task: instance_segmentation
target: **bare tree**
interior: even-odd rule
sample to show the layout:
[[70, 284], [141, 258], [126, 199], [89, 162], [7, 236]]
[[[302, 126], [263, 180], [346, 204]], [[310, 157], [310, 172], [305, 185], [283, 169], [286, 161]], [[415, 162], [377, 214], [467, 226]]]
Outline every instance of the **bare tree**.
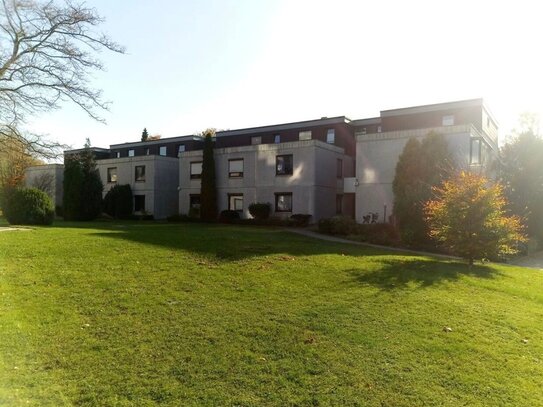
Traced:
[[26, 141], [30, 151], [40, 154], [46, 153], [62, 146], [46, 141], [40, 136], [21, 133], [16, 130], [29, 116], [59, 108], [61, 102], [67, 101], [75, 103], [97, 121], [104, 121], [99, 112], [108, 109], [108, 103], [103, 100], [101, 90], [93, 88], [89, 82], [89, 77], [92, 72], [105, 69], [96, 55], [104, 49], [124, 54], [124, 48], [96, 30], [103, 21], [95, 9], [66, 0], [60, 5], [53, 1], [27, 0], [0, 0], [0, 135], [7, 137], [16, 137]]
[[31, 186], [40, 190], [52, 197], [54, 194], [55, 178], [52, 172], [45, 172], [38, 175], [29, 182]]

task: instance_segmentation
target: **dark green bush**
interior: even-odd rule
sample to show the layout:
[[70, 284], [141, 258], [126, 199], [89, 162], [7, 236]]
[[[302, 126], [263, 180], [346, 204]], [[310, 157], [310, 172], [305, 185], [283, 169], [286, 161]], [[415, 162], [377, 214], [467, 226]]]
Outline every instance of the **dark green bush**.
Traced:
[[250, 214], [256, 219], [260, 220], [267, 219], [269, 218], [271, 211], [271, 204], [269, 203], [253, 203], [251, 204], [250, 204], [248, 209]]
[[43, 225], [48, 225], [52, 224], [55, 215], [53, 203], [48, 195], [44, 192], [35, 188], [21, 188], [10, 190], [5, 197], [3, 211], [6, 218], [10, 224]]
[[355, 233], [357, 225], [355, 221], [351, 218], [346, 216], [336, 216], [326, 219], [321, 219], [318, 224], [318, 228], [320, 233], [335, 235], [349, 235]]
[[115, 185], [108, 191], [103, 201], [103, 211], [112, 217], [118, 219], [127, 219], [131, 217], [133, 212], [133, 197], [130, 185]]
[[219, 221], [221, 222], [225, 222], [227, 223], [233, 220], [240, 219], [240, 215], [238, 211], [230, 210], [224, 210], [220, 212]]
[[294, 214], [290, 216], [290, 220], [294, 223], [294, 226], [305, 227], [309, 225], [310, 220], [313, 216], [309, 214]]
[[358, 224], [355, 231], [355, 238], [360, 241], [383, 245], [398, 245], [400, 242], [400, 236], [398, 230], [394, 225], [387, 223], [377, 223], [373, 224]]

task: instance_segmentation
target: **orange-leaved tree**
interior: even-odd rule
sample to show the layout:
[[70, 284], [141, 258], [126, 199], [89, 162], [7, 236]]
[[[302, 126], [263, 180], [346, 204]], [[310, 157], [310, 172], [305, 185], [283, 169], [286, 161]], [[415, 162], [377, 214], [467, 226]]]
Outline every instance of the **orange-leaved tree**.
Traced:
[[434, 188], [436, 198], [427, 202], [425, 206], [425, 213], [430, 232], [430, 236], [438, 241], [452, 253], [468, 260], [471, 266], [476, 259], [491, 259], [502, 256], [516, 253], [518, 243], [526, 240], [520, 219], [516, 216], [508, 216], [505, 211], [506, 203], [503, 192], [503, 187], [498, 183], [492, 183], [483, 176], [463, 171], [452, 178], [444, 182], [442, 186]]

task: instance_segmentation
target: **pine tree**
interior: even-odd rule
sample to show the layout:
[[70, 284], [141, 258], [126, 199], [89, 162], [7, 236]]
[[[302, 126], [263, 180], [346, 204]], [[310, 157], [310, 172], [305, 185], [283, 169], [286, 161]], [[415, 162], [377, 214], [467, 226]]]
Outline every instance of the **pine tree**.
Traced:
[[141, 141], [143, 142], [148, 141], [149, 138], [147, 129], [145, 128], [144, 127], [141, 137]]
[[215, 133], [214, 129], [208, 129], [202, 134], [206, 137], [204, 139], [201, 186], [201, 219], [207, 221], [215, 221], [218, 216], [217, 203], [216, 180], [214, 153], [213, 146], [214, 142], [213, 138]]
[[103, 184], [96, 166], [95, 158], [90, 145], [90, 140], [87, 139], [84, 150], [79, 154], [67, 157], [65, 161], [63, 213], [65, 219], [86, 221], [95, 219], [101, 213]]
[[416, 138], [409, 139], [402, 152], [397, 163], [395, 177], [393, 183], [394, 203], [393, 212], [398, 222], [401, 236], [403, 241], [408, 244], [418, 246], [430, 243], [427, 224], [424, 220], [424, 205], [432, 196], [432, 187], [439, 185], [445, 179], [454, 172], [454, 162], [445, 140], [441, 134], [429, 133], [420, 143]]

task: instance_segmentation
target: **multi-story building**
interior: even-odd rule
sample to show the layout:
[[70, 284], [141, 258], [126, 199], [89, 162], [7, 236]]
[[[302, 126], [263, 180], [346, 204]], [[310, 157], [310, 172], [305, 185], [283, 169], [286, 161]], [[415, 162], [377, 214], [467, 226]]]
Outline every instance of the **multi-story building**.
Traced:
[[[216, 132], [214, 150], [219, 210], [239, 210], [241, 217], [250, 217], [248, 206], [254, 202], [270, 202], [275, 216], [288, 216], [296, 213], [311, 214], [314, 221], [339, 214], [355, 217], [360, 223], [368, 213], [377, 214], [379, 221], [387, 220], [392, 211], [393, 200], [392, 187], [397, 160], [408, 139], [412, 137], [421, 138], [432, 132], [443, 134], [460, 165], [473, 170], [482, 169], [497, 153], [497, 123], [481, 99], [381, 111], [379, 117], [351, 121], [344, 116], [292, 123]], [[133, 190], [135, 212], [152, 214], [158, 219], [177, 213], [188, 213], [191, 207], [200, 206], [200, 193], [203, 139], [199, 136], [186, 136], [139, 142], [111, 145], [109, 149], [93, 149], [104, 186], [104, 194], [115, 184], [130, 184]], [[76, 153], [81, 150], [70, 150], [66, 154]]]

